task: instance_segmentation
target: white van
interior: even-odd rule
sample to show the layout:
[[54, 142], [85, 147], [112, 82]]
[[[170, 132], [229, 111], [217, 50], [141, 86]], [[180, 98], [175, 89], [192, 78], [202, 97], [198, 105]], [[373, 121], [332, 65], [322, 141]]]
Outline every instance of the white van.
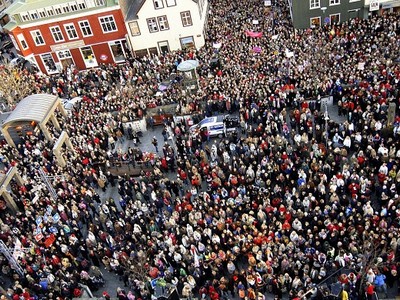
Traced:
[[196, 135], [206, 129], [208, 130], [210, 136], [222, 136], [228, 134], [226, 133], [234, 132], [239, 123], [236, 117], [231, 117], [228, 115], [219, 115], [205, 118], [197, 124], [190, 127], [190, 135]]

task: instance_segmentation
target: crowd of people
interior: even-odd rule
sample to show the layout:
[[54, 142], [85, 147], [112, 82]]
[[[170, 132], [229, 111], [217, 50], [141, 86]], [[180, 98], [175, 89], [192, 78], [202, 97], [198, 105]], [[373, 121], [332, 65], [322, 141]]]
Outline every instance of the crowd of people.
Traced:
[[[399, 92], [400, 66], [394, 62], [399, 48], [399, 14], [389, 14], [296, 31], [291, 25], [286, 1], [275, 1], [273, 9], [264, 7], [254, 0], [243, 2], [211, 0], [206, 45], [203, 49], [179, 51], [143, 58], [127, 58], [126, 64], [102, 66], [97, 69], [81, 71], [69, 68], [59, 75], [37, 77], [37, 92], [56, 94], [63, 98], [82, 96], [82, 101], [65, 120], [58, 115], [61, 127], [69, 134], [74, 150], [64, 150], [68, 165], [61, 168], [51, 150], [60, 132], [55, 128], [50, 128], [54, 141], [47, 141], [40, 133], [22, 137], [17, 149], [5, 144], [0, 149], [2, 163], [6, 170], [15, 166], [26, 183], [22, 186], [12, 182], [11, 192], [19, 208], [15, 215], [8, 208], [1, 213], [0, 239], [11, 248], [25, 272], [23, 277], [13, 269], [5, 258], [0, 261], [2, 275], [13, 279], [6, 293], [11, 299], [70, 299], [82, 294], [81, 282], [101, 292], [104, 281], [102, 269], [114, 272], [125, 285], [116, 291], [103, 291], [104, 299], [115, 293], [119, 299], [149, 299], [172, 287], [184, 298], [199, 297], [205, 299], [264, 299], [268, 292], [276, 297], [323, 299], [325, 283], [341, 282], [341, 299], [359, 299], [376, 291], [385, 292], [398, 284], [399, 258], [400, 185]], [[186, 124], [165, 120], [166, 142], [153, 154], [143, 153], [139, 147], [123, 153], [115, 146], [132, 136], [123, 123], [147, 116], [148, 108], [176, 102], [208, 116], [215, 113], [238, 112], [241, 126], [236, 133], [220, 139], [210, 139], [204, 136], [191, 137]], [[200, 89], [194, 94], [186, 93], [179, 83], [174, 83], [160, 96], [156, 96], [159, 84], [175, 72], [178, 64], [185, 59], [198, 59]], [[115, 158], [139, 162], [144, 161], [153, 168], [137, 177], [114, 175], [110, 170], [110, 161]], [[321, 105], [321, 97], [331, 95], [346, 121], [340, 124], [328, 119]], [[57, 195], [52, 197], [40, 180], [39, 168], [49, 175]], [[119, 199], [102, 199], [100, 190], [118, 189]], [[263, 36], [258, 38], [247, 36], [247, 31], [262, 32]], [[219, 61], [218, 68], [209, 64], [214, 58]], [[394, 118], [389, 115], [391, 105], [395, 105]]]

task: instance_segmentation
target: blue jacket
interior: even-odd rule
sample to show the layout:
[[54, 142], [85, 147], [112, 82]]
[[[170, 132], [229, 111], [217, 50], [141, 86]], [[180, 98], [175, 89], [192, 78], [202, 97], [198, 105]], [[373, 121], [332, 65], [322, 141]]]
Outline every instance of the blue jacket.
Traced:
[[380, 274], [376, 275], [374, 283], [377, 286], [383, 286], [385, 283], [386, 276], [383, 274]]

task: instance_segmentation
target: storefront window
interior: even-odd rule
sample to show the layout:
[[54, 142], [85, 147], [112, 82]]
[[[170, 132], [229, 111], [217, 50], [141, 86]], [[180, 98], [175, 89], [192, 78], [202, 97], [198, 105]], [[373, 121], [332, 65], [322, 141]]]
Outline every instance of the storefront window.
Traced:
[[192, 36], [190, 37], [185, 37], [180, 39], [181, 41], [181, 45], [182, 49], [188, 49], [195, 48], [194, 40]]
[[111, 51], [113, 55], [115, 63], [116, 62], [121, 62], [125, 61], [125, 54], [123, 44], [121, 41], [115, 41], [109, 43]]
[[58, 72], [58, 71], [53, 58], [51, 54], [49, 53], [45, 54], [43, 54], [42, 53], [41, 58], [46, 69], [47, 73], [54, 73]]
[[88, 68], [92, 67], [96, 67], [98, 64], [92, 49], [92, 48], [93, 47], [88, 46], [80, 48], [85, 65]]

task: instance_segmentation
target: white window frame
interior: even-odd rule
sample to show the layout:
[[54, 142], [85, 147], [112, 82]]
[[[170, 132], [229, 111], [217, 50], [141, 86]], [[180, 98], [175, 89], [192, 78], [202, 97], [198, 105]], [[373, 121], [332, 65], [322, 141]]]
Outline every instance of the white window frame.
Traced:
[[21, 11], [20, 16], [22, 22], [30, 21], [31, 19], [31, 17], [29, 13], [27, 12], [22, 12]]
[[318, 26], [321, 26], [321, 16], [317, 16], [315, 17], [311, 17], [310, 20], [310, 27], [311, 29], [313, 25], [312, 24], [312, 20], [315, 19], [319, 19], [319, 23], [320, 25]]
[[[60, 42], [64, 42], [65, 40], [62, 32], [60, 26], [51, 26], [53, 27], [49, 27], [49, 29], [52, 35], [53, 39], [56, 43]], [[61, 38], [58, 38], [58, 34], [59, 34]], [[57, 32], [53, 32], [54, 29]]]
[[[116, 23], [113, 15], [109, 15], [107, 16], [99, 17], [98, 19], [103, 33], [107, 33], [116, 32], [118, 31], [117, 25]], [[115, 29], [111, 30], [108, 30], [108, 28], [105, 32], [103, 25], [107, 26], [109, 24], [111, 24], [111, 21], [114, 25]], [[106, 22], [106, 19], [110, 19], [108, 20]]]
[[105, 0], [94, 0], [95, 2], [95, 6], [104, 6], [105, 4]]
[[45, 9], [48, 16], [54, 16], [55, 14], [55, 12], [53, 8], [51, 7], [46, 7]]
[[310, 9], [317, 9], [321, 7], [321, 3], [320, 2], [322, 1], [318, 0], [310, 0]]
[[61, 5], [54, 5], [53, 8], [55, 15], [58, 15], [63, 13], [63, 11]]
[[[42, 60], [42, 63], [46, 70], [48, 74], [52, 74], [59, 73], [59, 72], [57, 68], [56, 62], [55, 62], [53, 57], [51, 53], [44, 53], [39, 55], [41, 60]], [[54, 71], [52, 71], [49, 69], [48, 68], [43, 57], [44, 56], [49, 56], [50, 54], [51, 60], [52, 58], [54, 64], [56, 68]]]
[[[93, 31], [88, 20], [83, 20], [78, 22], [80, 29], [81, 32], [83, 37], [86, 37], [93, 36]], [[85, 32], [88, 28], [90, 30], [90, 34], [85, 33]]]
[[163, 0], [153, 0], [153, 4], [155, 9], [163, 9], [164, 7], [164, 5]]
[[[132, 36], [137, 36], [141, 35], [141, 33], [139, 25], [137, 21], [132, 21], [128, 23], [130, 29], [131, 35]], [[136, 26], [131, 26], [134, 24], [136, 24]]]
[[341, 21], [341, 14], [339, 13], [334, 13], [336, 14], [331, 14], [329, 15], [330, 21], [331, 26], [332, 24], [332, 16], [339, 16], [339, 20], [338, 23], [342, 22]]
[[[97, 67], [98, 65], [98, 63], [92, 47], [90, 46], [86, 46], [79, 48], [81, 55], [86, 67], [88, 68]], [[83, 49], [85, 48], [90, 48], [92, 55], [93, 56], [89, 59], [85, 58], [84, 56]]]
[[[150, 33], [154, 33], [159, 31], [157, 20], [154, 16], [153, 18], [147, 18], [146, 21]], [[152, 26], [154, 27], [151, 27]]]
[[340, 5], [340, 3], [341, 5], [340, 0], [329, 0], [329, 6], [333, 6]]
[[79, 9], [82, 10], [87, 8], [87, 5], [84, 0], [78, 0], [77, 3]]
[[176, 0], [166, 0], [166, 6], [168, 7], [172, 7], [177, 5], [176, 2]]
[[[24, 33], [21, 33], [17, 35], [17, 39], [18, 39], [20, 46], [21, 44], [22, 50], [25, 50], [29, 48], [29, 47], [28, 43], [27, 43], [25, 38], [23, 34]], [[26, 45], [26, 47], [23, 46]]]
[[356, 2], [362, 1], [360, 0], [349, 0], [349, 3]]
[[73, 59], [73, 57], [69, 49], [64, 49], [66, 50], [61, 50], [56, 52], [57, 56], [60, 59], [58, 60], [69, 59]]
[[67, 2], [66, 4], [64, 4], [61, 6], [62, 8], [63, 13], [70, 13], [71, 11], [69, 6]]
[[43, 18], [47, 17], [48, 14], [47, 13], [45, 9], [43, 8], [37, 10], [39, 17], [39, 18]]
[[[193, 26], [193, 21], [191, 16], [191, 12], [189, 11], [184, 11], [180, 13], [182, 24], [183, 27], [186, 27]], [[190, 23], [187, 21], [190, 20]], [[187, 14], [189, 15], [186, 15]]]
[[158, 27], [160, 31], [165, 31], [170, 29], [168, 20], [166, 15], [162, 15], [157, 17]]
[[69, 4], [71, 12], [74, 12], [79, 10], [77, 3], [75, 1], [73, 2], [69, 2]]
[[[64, 24], [64, 29], [67, 35], [69, 40], [72, 40], [79, 39], [79, 36], [74, 24], [72, 23], [66, 23], [68, 24]], [[69, 34], [73, 32], [75, 33], [75, 36], [71, 36], [71, 34]]]
[[[34, 31], [30, 31], [30, 33], [34, 42], [36, 46], [42, 46], [46, 44], [42, 34], [41, 34], [40, 30], [32, 30]], [[39, 40], [39, 44], [37, 39], [41, 39], [41, 43]]]
[[[113, 58], [114, 62], [119, 63], [124, 62], [126, 59], [126, 55], [123, 44], [121, 40], [118, 40], [114, 41], [108, 42], [110, 52]], [[123, 59], [121, 59], [117, 60], [113, 50], [112, 47], [116, 45], [119, 45], [121, 47], [123, 54]]]
[[39, 15], [37, 11], [35, 10], [36, 11], [32, 11], [28, 14], [30, 14], [31, 20], [35, 20], [39, 19]]

